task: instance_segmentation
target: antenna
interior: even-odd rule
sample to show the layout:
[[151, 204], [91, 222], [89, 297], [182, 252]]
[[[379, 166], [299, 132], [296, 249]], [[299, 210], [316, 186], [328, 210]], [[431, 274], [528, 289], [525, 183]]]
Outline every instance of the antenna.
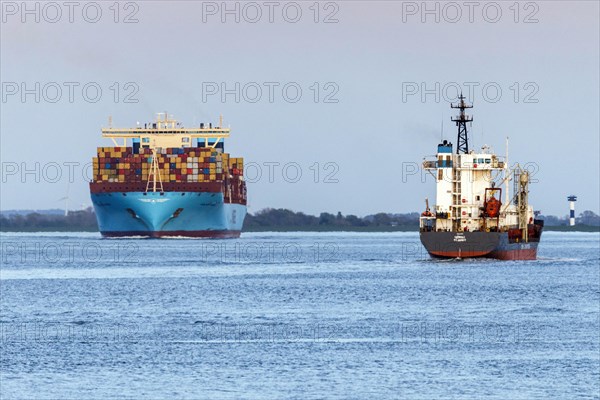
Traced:
[[509, 157], [509, 150], [508, 152], [509, 146], [509, 138], [507, 135], [506, 140], [506, 147], [505, 152], [506, 150], [505, 163], [505, 186], [506, 184], [505, 191], [505, 205], [508, 205], [510, 201], [509, 191], [510, 187], [509, 183], [510, 179]]
[[443, 140], [443, 134], [444, 126], [443, 121], [444, 123], [444, 117], [442, 112], [441, 123], [441, 127], [440, 140], [440, 144]]
[[223, 126], [223, 117], [222, 113], [219, 117], [219, 128], [222, 128]]
[[466, 154], [469, 152], [468, 141], [467, 129], [466, 122], [473, 122], [473, 117], [469, 115], [465, 114], [465, 109], [472, 108], [474, 107], [472, 105], [468, 105], [464, 102], [465, 98], [461, 92], [459, 98], [460, 102], [456, 105], [451, 103], [451, 108], [456, 109], [460, 109], [460, 114], [457, 116], [450, 119], [455, 122], [458, 129], [457, 150], [457, 154], [463, 153]]

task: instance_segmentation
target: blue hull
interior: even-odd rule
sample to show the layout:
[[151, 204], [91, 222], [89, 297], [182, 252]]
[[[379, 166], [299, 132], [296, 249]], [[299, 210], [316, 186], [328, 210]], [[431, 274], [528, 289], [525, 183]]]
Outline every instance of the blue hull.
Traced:
[[506, 260], [535, 260], [537, 257], [537, 251], [539, 243], [534, 241], [523, 243], [510, 243], [508, 239], [508, 235], [501, 235], [499, 243], [495, 250], [490, 254], [491, 257]]
[[197, 192], [125, 192], [113, 192], [111, 193], [92, 193], [91, 197], [97, 218], [100, 231], [106, 237], [141, 236], [153, 237], [176, 236], [220, 238], [239, 237], [246, 214], [246, 205], [224, 203], [223, 193]]

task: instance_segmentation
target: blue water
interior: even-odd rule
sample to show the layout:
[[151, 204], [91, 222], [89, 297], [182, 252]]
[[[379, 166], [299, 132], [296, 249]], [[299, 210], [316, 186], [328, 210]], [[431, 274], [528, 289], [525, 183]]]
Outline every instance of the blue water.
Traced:
[[525, 399], [600, 398], [600, 234], [546, 232], [539, 247], [539, 260], [514, 262], [489, 260], [433, 261], [422, 251], [416, 233], [250, 233], [237, 240], [102, 240], [95, 234], [2, 234], [0, 338], [0, 394], [2, 399], [23, 398], [81, 399], [88, 398], [175, 399], [255, 398], [268, 399], [290, 398]]

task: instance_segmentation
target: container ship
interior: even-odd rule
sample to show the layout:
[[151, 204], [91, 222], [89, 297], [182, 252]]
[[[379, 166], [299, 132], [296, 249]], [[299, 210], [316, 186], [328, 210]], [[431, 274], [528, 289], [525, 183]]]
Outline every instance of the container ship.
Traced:
[[166, 113], [159, 113], [155, 121], [131, 128], [114, 128], [109, 117], [109, 128], [102, 128], [102, 136], [112, 140], [114, 146], [97, 148], [97, 156], [93, 158], [93, 179], [90, 183], [91, 198], [101, 234], [105, 237], [182, 237], [239, 238], [246, 213], [247, 194], [243, 173], [243, 158], [231, 158], [224, 150], [224, 140], [229, 137], [230, 129], [223, 127], [222, 116], [218, 126], [201, 123], [198, 127], [186, 128]]
[[[537, 250], [543, 228], [543, 220], [534, 219], [537, 214], [528, 203], [530, 176], [528, 171], [516, 164], [511, 169], [508, 163], [508, 138], [506, 155], [502, 158], [493, 153], [488, 146], [484, 146], [477, 152], [469, 149], [467, 123], [473, 122], [473, 117], [464, 112], [473, 106], [465, 104], [465, 98], [460, 94], [458, 104], [451, 104], [451, 108], [459, 110], [459, 115], [450, 119], [459, 127], [455, 153], [451, 142], [444, 140], [438, 145], [435, 160], [424, 159], [423, 169], [434, 176], [436, 184], [436, 204], [431, 209], [426, 198], [426, 211], [420, 216], [420, 239], [429, 254], [437, 258], [461, 258], [484, 257], [506, 260], [534, 260], [537, 256]], [[513, 184], [513, 197], [509, 192], [511, 180]]]

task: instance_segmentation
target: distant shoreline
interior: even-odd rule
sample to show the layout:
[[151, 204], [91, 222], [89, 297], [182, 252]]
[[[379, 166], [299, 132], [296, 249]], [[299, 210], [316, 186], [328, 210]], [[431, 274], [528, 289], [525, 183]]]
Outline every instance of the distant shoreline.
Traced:
[[[247, 213], [241, 232], [377, 232], [381, 233], [390, 232], [418, 232], [420, 214], [416, 212], [401, 214], [381, 213], [360, 217], [353, 215], [332, 214], [324, 212], [316, 216], [306, 214], [285, 209], [265, 209], [253, 214]], [[70, 211], [65, 215], [54, 209], [52, 213], [43, 213], [22, 211], [14, 214], [0, 214], [0, 232], [99, 232], [97, 220], [92, 208], [78, 211]], [[584, 211], [577, 221], [577, 225], [572, 227], [568, 225], [568, 219], [562, 219], [552, 216], [546, 216], [545, 231], [576, 232], [600, 232], [600, 217], [591, 211]]]
[[[312, 232], [316, 233], [331, 232], [344, 232], [375, 233], [398, 232], [418, 232], [418, 228], [413, 226], [381, 227], [312, 227], [279, 227], [263, 227], [259, 229], [255, 228], [244, 229], [242, 233], [279, 232]], [[43, 229], [24, 229], [14, 230], [1, 228], [0, 233], [32, 233], [63, 232], [67, 233], [74, 232], [80, 232], [99, 233], [98, 229], [66, 229], [48, 227]], [[594, 226], [588, 226], [582, 225], [573, 227], [567, 226], [552, 226], [544, 227], [544, 232], [600, 232], [600, 227]]]

